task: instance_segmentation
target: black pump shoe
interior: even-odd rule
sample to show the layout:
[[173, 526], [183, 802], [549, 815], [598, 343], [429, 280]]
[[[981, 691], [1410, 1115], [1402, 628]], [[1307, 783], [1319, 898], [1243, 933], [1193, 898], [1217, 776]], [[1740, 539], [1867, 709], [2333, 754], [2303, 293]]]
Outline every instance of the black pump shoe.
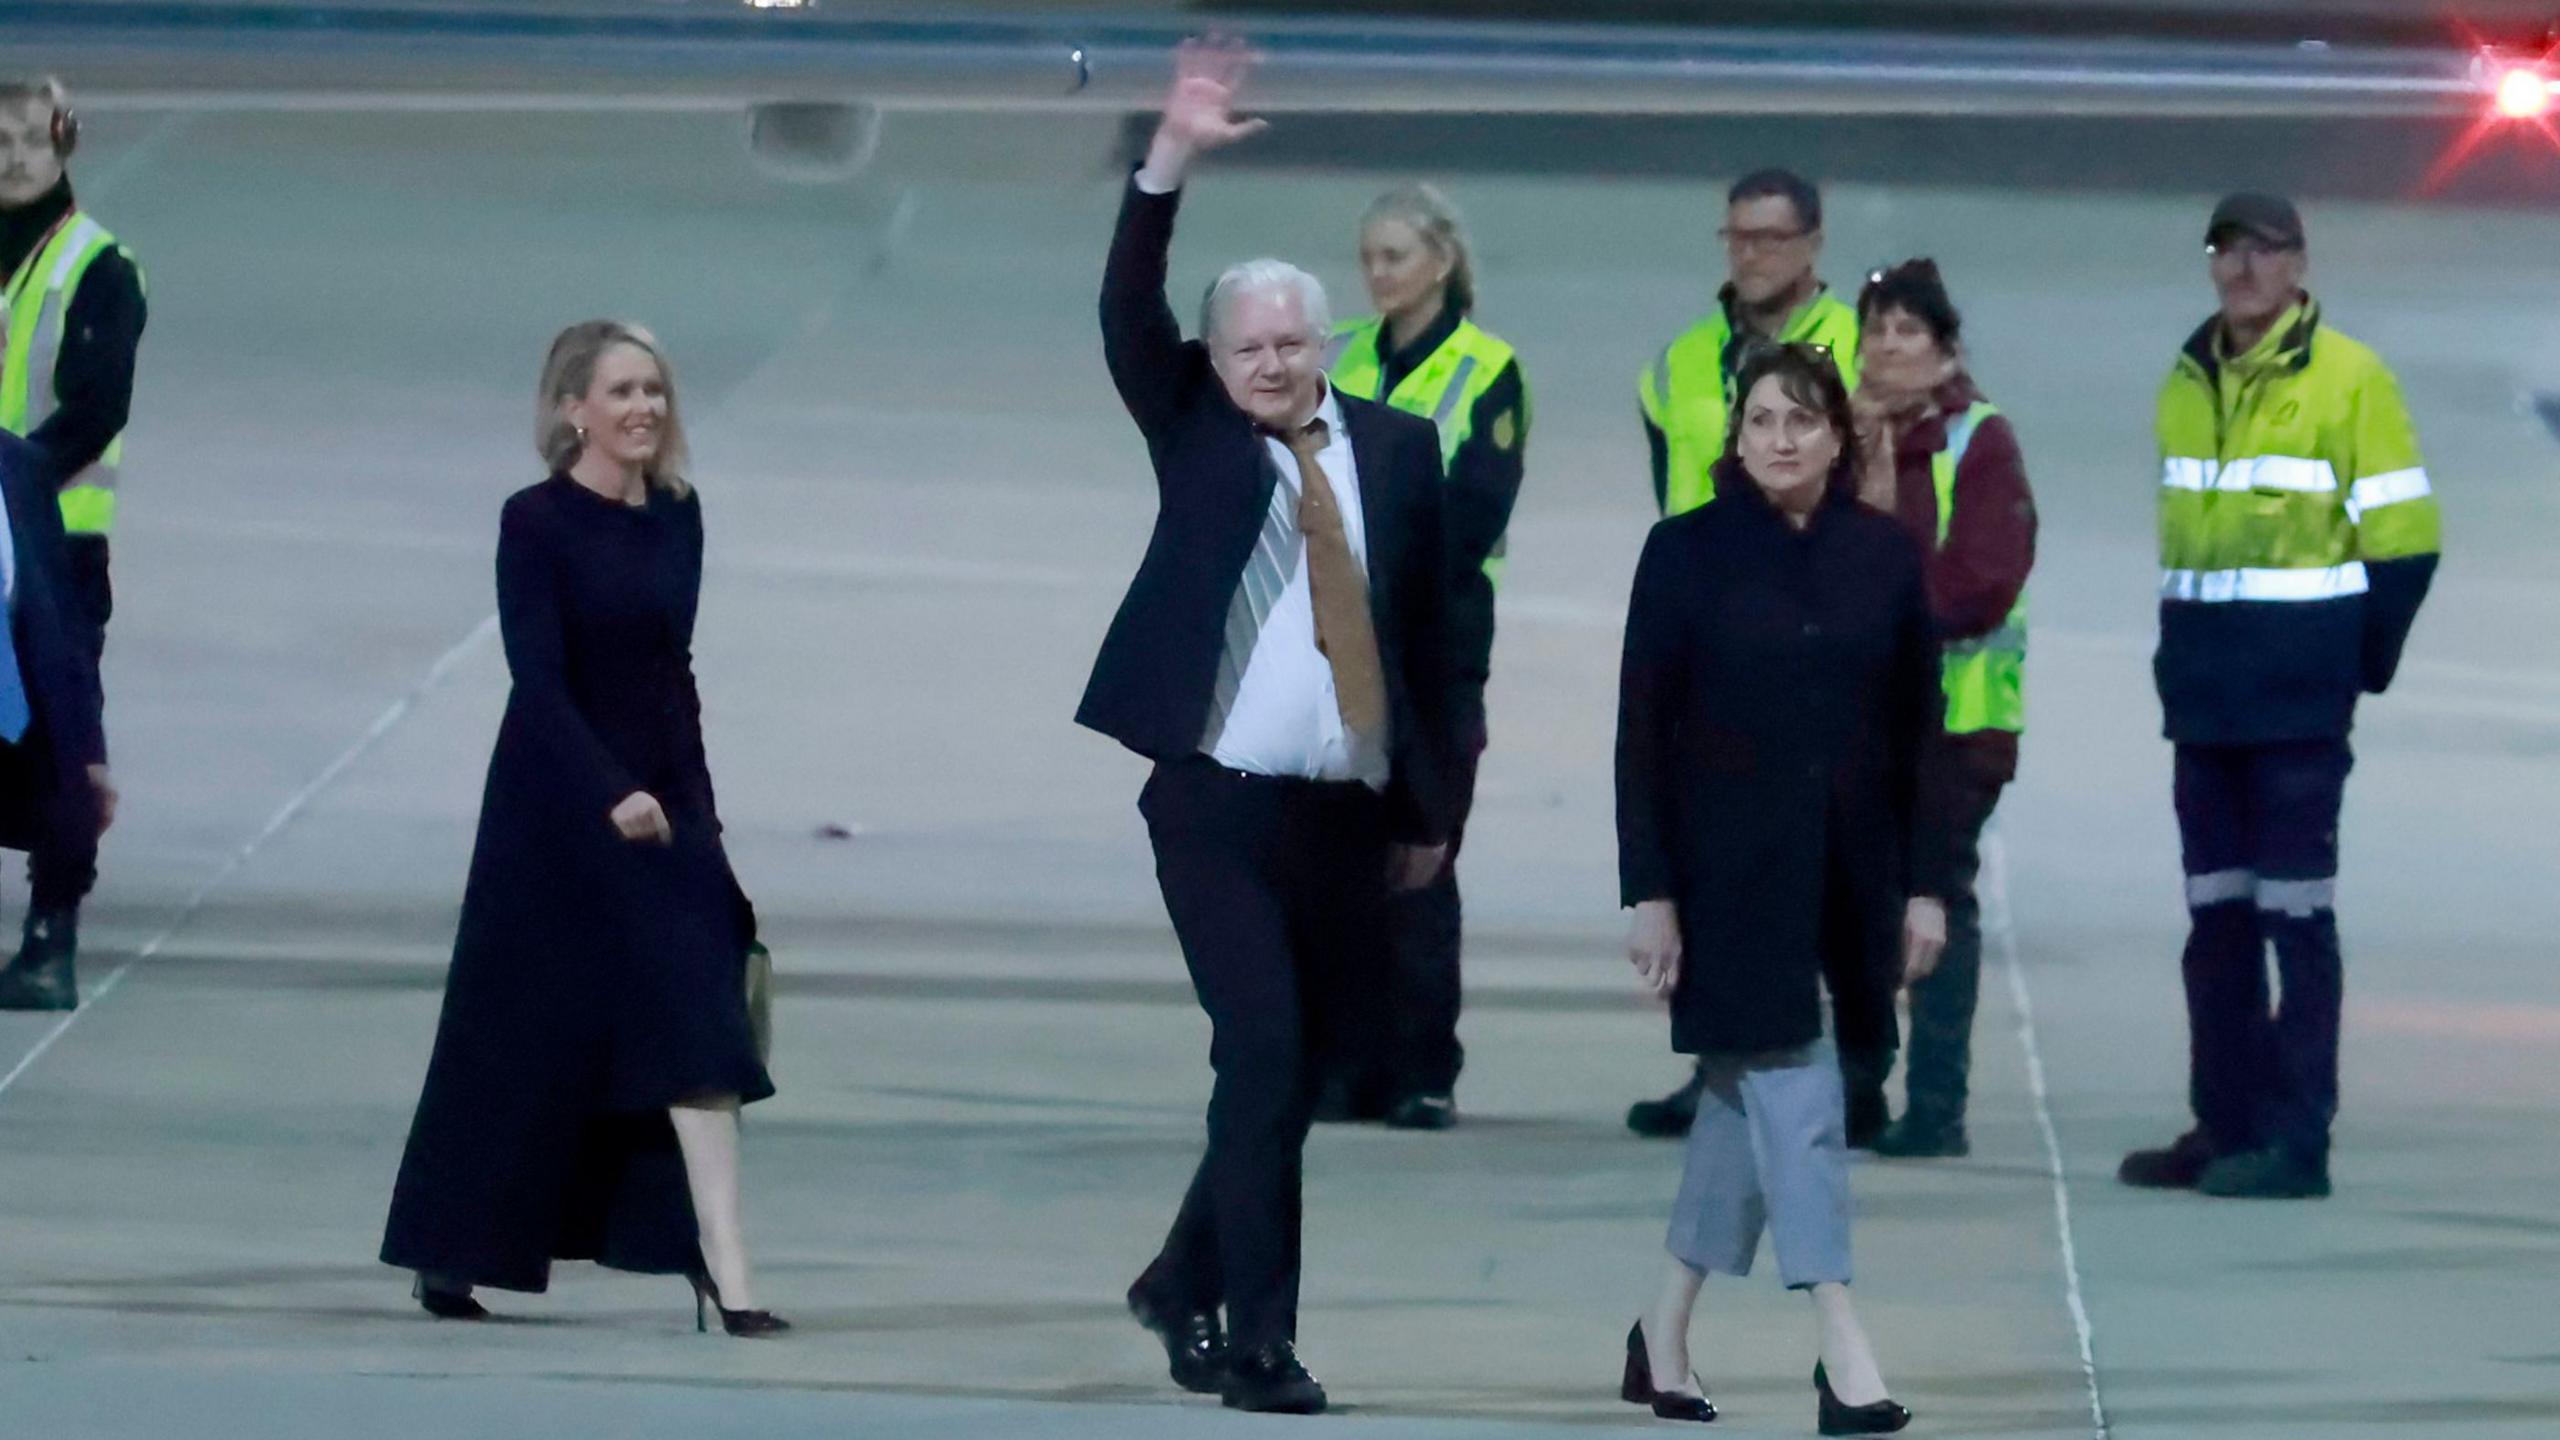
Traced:
[[1658, 1418], [1709, 1424], [1719, 1417], [1713, 1402], [1705, 1397], [1660, 1391], [1653, 1383], [1649, 1357], [1639, 1320], [1630, 1330], [1627, 1342], [1627, 1354], [1621, 1389], [1621, 1399], [1629, 1403], [1647, 1405]]
[[1126, 1295], [1129, 1313], [1164, 1345], [1170, 1378], [1184, 1391], [1200, 1394], [1220, 1394], [1228, 1371], [1229, 1343], [1215, 1310], [1190, 1310], [1164, 1303], [1146, 1289], [1144, 1277]]
[[1818, 1430], [1824, 1436], [1882, 1434], [1899, 1432], [1909, 1425], [1913, 1417], [1909, 1410], [1889, 1398], [1863, 1406], [1850, 1406], [1841, 1401], [1831, 1388], [1823, 1365], [1818, 1362], [1813, 1376], [1819, 1399]]
[[426, 1276], [421, 1272], [413, 1285], [413, 1296], [427, 1313], [440, 1320], [482, 1321], [491, 1318], [491, 1312], [473, 1298], [467, 1289], [454, 1290], [430, 1286]]
[[698, 1273], [689, 1277], [696, 1299], [697, 1333], [707, 1333], [707, 1311], [717, 1310], [725, 1334], [737, 1338], [772, 1338], [793, 1329], [789, 1322], [767, 1310], [757, 1309], [732, 1310], [720, 1304], [717, 1286], [707, 1274]]

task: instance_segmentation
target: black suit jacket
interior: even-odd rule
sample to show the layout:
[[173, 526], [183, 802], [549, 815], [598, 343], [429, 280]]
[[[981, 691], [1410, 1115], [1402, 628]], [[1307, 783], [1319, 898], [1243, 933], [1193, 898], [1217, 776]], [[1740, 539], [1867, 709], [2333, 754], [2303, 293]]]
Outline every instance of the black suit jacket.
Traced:
[[32, 712], [30, 740], [40, 740], [53, 765], [52, 781], [58, 794], [78, 796], [89, 792], [86, 766], [106, 763], [97, 668], [86, 648], [77, 642], [62, 608], [66, 602], [66, 543], [59, 510], [40, 452], [15, 436], [0, 431], [0, 495], [4, 495], [16, 562], [15, 592], [8, 613], [17, 660]]
[[[1279, 474], [1261, 435], [1225, 392], [1200, 341], [1185, 341], [1163, 291], [1178, 194], [1149, 195], [1132, 184], [1127, 191], [1105, 271], [1100, 308], [1105, 355], [1114, 383], [1146, 440], [1159, 489], [1159, 510], [1148, 549], [1101, 647], [1076, 719], [1152, 759], [1171, 759], [1199, 751], [1208, 721], [1229, 607], [1259, 536]], [[1453, 676], [1443, 619], [1449, 587], [1436, 430], [1429, 421], [1336, 393], [1358, 471], [1372, 610], [1387, 685], [1392, 738], [1389, 810], [1396, 839], [1433, 844], [1447, 836], [1448, 701]]]

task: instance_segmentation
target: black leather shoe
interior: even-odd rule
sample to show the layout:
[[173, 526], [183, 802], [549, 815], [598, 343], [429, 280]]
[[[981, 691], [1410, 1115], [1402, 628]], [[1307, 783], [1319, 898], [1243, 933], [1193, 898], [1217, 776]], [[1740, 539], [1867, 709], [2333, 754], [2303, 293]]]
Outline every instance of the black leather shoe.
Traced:
[[1626, 1118], [1627, 1127], [1635, 1134], [1649, 1138], [1684, 1138], [1694, 1123], [1703, 1086], [1703, 1077], [1694, 1071], [1689, 1079], [1677, 1089], [1659, 1099], [1638, 1102], [1629, 1108]]
[[2323, 1199], [2332, 1193], [2325, 1162], [2312, 1160], [2282, 1147], [2269, 1147], [2221, 1157], [2206, 1167], [2195, 1186], [2201, 1194], [2218, 1198], [2265, 1199]]
[[0, 970], [0, 1011], [72, 1011], [79, 1003], [76, 979], [77, 911], [33, 911], [25, 918], [22, 947], [5, 970]]
[[[1709, 1424], [1718, 1418], [1718, 1413], [1711, 1400], [1702, 1394], [1697, 1396], [1659, 1390], [1653, 1383], [1649, 1357], [1639, 1320], [1629, 1331], [1626, 1362], [1622, 1377], [1621, 1399], [1629, 1403], [1647, 1405], [1658, 1418]], [[1705, 1388], [1693, 1373], [1690, 1380], [1702, 1393]]]
[[1232, 1354], [1222, 1388], [1223, 1403], [1227, 1408], [1256, 1413], [1311, 1415], [1323, 1413], [1327, 1405], [1326, 1393], [1299, 1361], [1290, 1342], [1275, 1342]]
[[2121, 1162], [2118, 1174], [2120, 1183], [2136, 1188], [2159, 1189], [2195, 1189], [2216, 1155], [2201, 1131], [2189, 1131], [2167, 1147], [2131, 1152]]
[[1407, 1096], [1393, 1105], [1384, 1117], [1384, 1122], [1389, 1128], [1418, 1131], [1444, 1131], [1455, 1127], [1458, 1118], [1453, 1096], [1446, 1093], [1415, 1093]]
[[1183, 1390], [1204, 1395], [1220, 1393], [1226, 1377], [1230, 1358], [1228, 1341], [1215, 1310], [1189, 1310], [1161, 1303], [1143, 1289], [1143, 1282], [1130, 1290], [1126, 1299], [1132, 1316], [1164, 1345], [1170, 1378]]
[[1818, 1433], [1828, 1436], [1898, 1433], [1909, 1425], [1913, 1417], [1909, 1410], [1888, 1398], [1863, 1406], [1850, 1406], [1840, 1400], [1830, 1387], [1824, 1367], [1818, 1362], [1813, 1378], [1818, 1394]]
[[1889, 1158], [1959, 1158], [1969, 1155], [1969, 1140], [1963, 1124], [1932, 1121], [1906, 1113], [1877, 1136], [1870, 1148], [1877, 1155]]

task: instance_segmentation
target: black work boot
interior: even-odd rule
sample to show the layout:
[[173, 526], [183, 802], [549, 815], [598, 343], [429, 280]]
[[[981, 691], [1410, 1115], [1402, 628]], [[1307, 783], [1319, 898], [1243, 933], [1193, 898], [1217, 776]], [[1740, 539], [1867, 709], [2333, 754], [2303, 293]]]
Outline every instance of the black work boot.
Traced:
[[2167, 1147], [2134, 1151], [2123, 1158], [2118, 1175], [2120, 1183], [2134, 1188], [2194, 1190], [2207, 1170], [2220, 1154], [2199, 1128], [2182, 1135]]
[[2263, 1199], [2322, 1199], [2331, 1195], [2331, 1184], [2325, 1157], [2302, 1153], [2278, 1144], [2217, 1158], [2202, 1171], [2195, 1188], [2204, 1195], [2222, 1198]]
[[5, 970], [0, 970], [0, 1010], [27, 1011], [71, 1011], [79, 1004], [75, 968], [77, 945], [77, 910], [34, 910], [27, 917], [21, 949]]
[[1969, 1140], [1963, 1118], [1946, 1112], [1913, 1108], [1887, 1126], [1875, 1139], [1870, 1148], [1878, 1155], [1889, 1158], [1959, 1158], [1969, 1155]]

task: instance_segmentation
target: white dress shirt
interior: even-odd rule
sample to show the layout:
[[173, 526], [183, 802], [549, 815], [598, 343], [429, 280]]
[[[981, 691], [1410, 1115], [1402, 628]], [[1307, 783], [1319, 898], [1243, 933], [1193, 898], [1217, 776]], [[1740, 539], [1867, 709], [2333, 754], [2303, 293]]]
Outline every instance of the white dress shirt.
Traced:
[[[1317, 646], [1306, 546], [1286, 547], [1297, 559], [1257, 636], [1222, 724], [1215, 717], [1204, 750], [1223, 766], [1253, 774], [1333, 781], [1357, 780], [1383, 791], [1390, 776], [1389, 735], [1357, 735], [1343, 724], [1332, 665]], [[1338, 502], [1350, 549], [1365, 578], [1369, 570], [1357, 465], [1335, 396], [1328, 384], [1314, 417], [1327, 426], [1327, 444], [1317, 457]], [[1271, 497], [1274, 512], [1263, 533], [1297, 536], [1300, 484], [1297, 458], [1279, 438], [1267, 436], [1265, 446], [1281, 480]]]
[[0, 501], [0, 621], [4, 621], [7, 614], [13, 611], [17, 570], [14, 542], [14, 529], [4, 501]]

